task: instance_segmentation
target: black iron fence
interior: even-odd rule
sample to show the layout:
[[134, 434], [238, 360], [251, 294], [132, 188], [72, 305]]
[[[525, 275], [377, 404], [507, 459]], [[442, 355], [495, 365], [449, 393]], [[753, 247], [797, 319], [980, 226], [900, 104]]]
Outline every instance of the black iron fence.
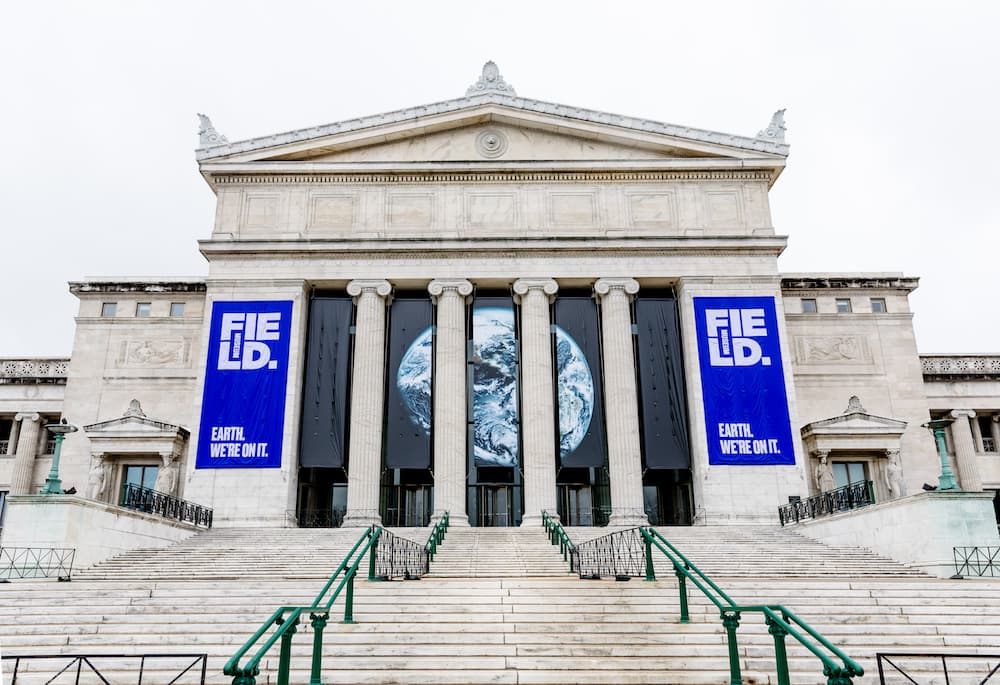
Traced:
[[816, 518], [868, 506], [875, 503], [873, 482], [869, 480], [850, 484], [850, 485], [824, 492], [809, 498], [788, 503], [778, 508], [779, 518], [782, 527], [787, 523], [796, 523], [803, 519]]
[[956, 575], [965, 576], [977, 576], [1000, 577], [1000, 547], [978, 546], [971, 547], [954, 547], [953, 550]]
[[197, 526], [212, 527], [213, 510], [160, 492], [131, 483], [127, 483], [123, 492], [121, 504], [122, 507], [180, 521], [192, 523]]
[[9, 685], [15, 685], [19, 682], [40, 683], [62, 685], [100, 682], [106, 685], [124, 685], [132, 683], [139, 685], [203, 685], [206, 681], [207, 654], [97, 654], [75, 655], [11, 655], [7, 653], [0, 655], [0, 659], [8, 664], [4, 670], [10, 674]]
[[644, 577], [646, 573], [646, 545], [639, 528], [632, 528], [600, 536], [586, 542], [578, 543], [572, 551], [576, 562], [571, 567], [576, 569], [581, 578], [623, 577]]
[[298, 512], [292, 511], [285, 512], [297, 527], [308, 528], [338, 528], [342, 525], [346, 512], [346, 508], [340, 507], [329, 509], [306, 509]]
[[429, 555], [427, 547], [402, 537], [394, 535], [383, 528], [377, 541], [375, 556], [375, 576], [384, 579], [396, 578], [417, 579], [429, 571]]
[[16, 578], [33, 578], [56, 577], [62, 580], [70, 580], [72, 573], [72, 569], [75, 557], [75, 548], [44, 548], [0, 547], [0, 582]]
[[[984, 685], [997, 675], [995, 682], [1000, 682], [1000, 654], [944, 653], [889, 653], [877, 652], [876, 656], [880, 685], [899, 683], [943, 682], [947, 685], [953, 683], [976, 683]], [[962, 661], [956, 669], [954, 661]], [[949, 672], [949, 660], [953, 667]]]

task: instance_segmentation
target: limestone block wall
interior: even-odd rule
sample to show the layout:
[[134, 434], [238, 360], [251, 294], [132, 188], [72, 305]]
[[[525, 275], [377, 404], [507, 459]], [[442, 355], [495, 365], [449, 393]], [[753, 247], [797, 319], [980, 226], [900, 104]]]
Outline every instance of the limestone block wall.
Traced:
[[[197, 422], [193, 401], [198, 367], [203, 365], [202, 324], [204, 305], [204, 282], [197, 280], [167, 282], [151, 280], [138, 283], [109, 281], [71, 284], [71, 291], [81, 299], [62, 415], [79, 427], [122, 416], [132, 399], [138, 399], [148, 417], [191, 429]], [[85, 493], [91, 454], [89, 442], [82, 430], [67, 437], [63, 447], [61, 471], [64, 485]], [[137, 316], [137, 303], [150, 303], [149, 316]], [[183, 303], [183, 313], [170, 316], [173, 303]], [[102, 315], [106, 303], [115, 303], [114, 315]]]
[[[940, 469], [933, 440], [927, 430], [920, 427], [930, 416], [907, 296], [917, 285], [917, 279], [894, 274], [841, 275], [833, 274], [785, 275], [782, 284], [799, 411], [799, 428], [808, 423], [843, 414], [851, 395], [858, 395], [867, 413], [908, 422], [899, 447], [907, 493], [918, 492], [924, 482], [936, 483]], [[817, 312], [803, 312], [803, 300], [815, 300]], [[885, 312], [873, 312], [872, 298], [885, 301]], [[838, 300], [848, 302], [851, 311], [838, 311]]]

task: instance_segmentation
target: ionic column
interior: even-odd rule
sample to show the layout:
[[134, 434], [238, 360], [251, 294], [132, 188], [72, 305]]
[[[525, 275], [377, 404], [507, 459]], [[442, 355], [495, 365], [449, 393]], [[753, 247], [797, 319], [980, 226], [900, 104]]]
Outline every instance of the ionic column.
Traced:
[[16, 453], [19, 433], [20, 423], [15, 417], [12, 423], [10, 434], [8, 440], [7, 456], [14, 456]]
[[449, 512], [449, 525], [468, 526], [466, 507], [467, 419], [466, 314], [466, 298], [472, 294], [472, 284], [466, 280], [433, 280], [427, 288], [437, 307], [434, 346], [433, 424], [434, 446], [434, 520], [440, 518], [445, 512]]
[[39, 435], [41, 428], [41, 416], [37, 413], [19, 413], [14, 418], [15, 422], [20, 422], [20, 427], [13, 467], [10, 494], [15, 495], [30, 494], [33, 478], [35, 459], [38, 451]]
[[386, 280], [359, 280], [348, 283], [347, 291], [355, 300], [356, 316], [351, 395], [347, 510], [342, 526], [347, 527], [362, 527], [380, 523], [379, 500], [384, 404], [385, 368], [385, 311], [391, 286]]
[[639, 414], [630, 305], [631, 297], [640, 290], [638, 282], [630, 278], [607, 279], [603, 278], [595, 282], [594, 289], [599, 297], [602, 317], [602, 347], [604, 368], [605, 410], [612, 510], [608, 526], [633, 526], [648, 525], [643, 499]]
[[521, 350], [521, 397], [522, 463], [524, 475], [524, 503], [523, 526], [541, 524], [541, 511], [547, 511], [552, 517], [557, 517], [557, 503], [555, 473], [556, 422], [549, 305], [558, 290], [558, 285], [553, 279], [519, 279], [513, 285], [515, 301], [521, 306], [520, 346]]
[[976, 453], [970, 422], [976, 415], [973, 410], [953, 410], [950, 415], [956, 419], [951, 426], [960, 483], [963, 490], [975, 492], [982, 491], [982, 483], [978, 468]]
[[1000, 415], [993, 415], [991, 425], [991, 433], [993, 441], [994, 449], [996, 452], [1000, 452]]

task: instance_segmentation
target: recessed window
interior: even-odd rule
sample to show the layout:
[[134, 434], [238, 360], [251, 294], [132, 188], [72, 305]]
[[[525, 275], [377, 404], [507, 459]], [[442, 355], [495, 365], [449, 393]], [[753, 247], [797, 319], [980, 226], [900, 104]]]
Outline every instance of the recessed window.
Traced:
[[102, 304], [101, 315], [103, 317], [115, 317], [117, 308], [117, 303], [111, 302], [106, 302]]
[[170, 304], [170, 317], [180, 317], [184, 316], [185, 310], [185, 303], [181, 302], [174, 302]]
[[866, 470], [866, 464], [863, 462], [834, 462], [832, 466], [836, 487], [839, 488], [868, 480]]
[[151, 314], [151, 303], [145, 302], [141, 302], [136, 304], [136, 317], [149, 317]]
[[802, 298], [801, 301], [801, 309], [802, 313], [815, 313], [818, 311], [817, 304], [817, 300], [813, 298]]
[[872, 313], [886, 313], [887, 311], [886, 302], [885, 298], [870, 298], [871, 308]]
[[836, 302], [836, 311], [839, 313], [848, 313], [852, 312], [851, 301], [849, 298], [837, 298], [835, 302]]

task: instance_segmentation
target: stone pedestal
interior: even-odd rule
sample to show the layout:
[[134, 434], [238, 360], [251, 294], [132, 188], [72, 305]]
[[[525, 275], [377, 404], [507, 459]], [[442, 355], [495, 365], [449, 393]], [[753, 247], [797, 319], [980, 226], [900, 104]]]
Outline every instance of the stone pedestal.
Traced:
[[11, 482], [10, 495], [19, 495], [30, 494], [32, 483], [41, 427], [41, 416], [37, 413], [20, 413], [15, 416], [15, 421], [20, 424]]
[[347, 506], [343, 527], [364, 527], [382, 522], [379, 512], [379, 497], [383, 428], [385, 372], [385, 319], [387, 299], [391, 291], [391, 285], [385, 280], [353, 281], [347, 287], [347, 293], [356, 299], [356, 319], [352, 374]]
[[557, 517], [557, 499], [555, 473], [555, 460], [556, 432], [552, 356], [552, 338], [549, 306], [558, 289], [558, 285], [553, 279], [519, 279], [513, 286], [515, 297], [521, 308], [520, 344], [521, 348], [521, 367], [520, 372], [522, 419], [521, 423], [523, 451], [522, 462], [524, 477], [524, 510], [522, 526], [541, 525], [541, 513], [546, 510], [552, 517]]
[[959, 483], [963, 490], [974, 492], [982, 491], [983, 487], [978, 467], [974, 440], [970, 420], [975, 418], [976, 414], [971, 410], [953, 410], [950, 415], [956, 419], [951, 426], [953, 442], [955, 447], [956, 463], [959, 473]]
[[472, 292], [472, 284], [466, 280], [436, 280], [429, 283], [428, 290], [437, 307], [434, 345], [433, 429], [434, 433], [434, 521], [438, 520], [445, 512], [449, 512], [449, 526], [468, 526], [466, 507], [467, 430], [466, 299]]
[[594, 289], [599, 297], [601, 306], [606, 426], [608, 441], [608, 457], [612, 508], [608, 526], [632, 526], [649, 525], [643, 504], [638, 396], [636, 384], [635, 363], [630, 306], [631, 297], [640, 290], [638, 282], [631, 278], [602, 279], [595, 283]]

